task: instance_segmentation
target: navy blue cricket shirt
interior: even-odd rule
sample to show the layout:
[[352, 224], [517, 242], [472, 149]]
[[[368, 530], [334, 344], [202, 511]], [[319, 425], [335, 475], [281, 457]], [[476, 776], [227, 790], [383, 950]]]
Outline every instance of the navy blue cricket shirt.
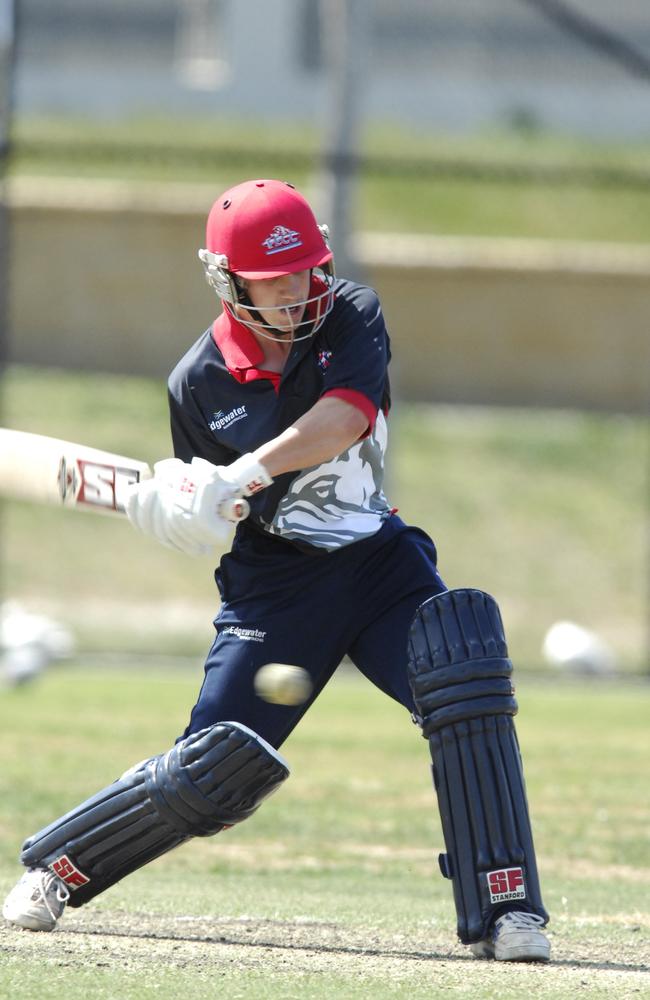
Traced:
[[325, 395], [336, 395], [358, 407], [368, 417], [368, 433], [339, 456], [317, 466], [278, 476], [272, 486], [250, 498], [250, 519], [257, 528], [307, 549], [332, 550], [376, 533], [391, 512], [382, 489], [390, 396], [387, 368], [390, 357], [389, 339], [377, 295], [372, 289], [343, 279], [335, 280], [333, 309], [313, 337], [294, 344], [282, 374], [261, 370], [263, 351], [252, 333], [225, 309], [212, 326], [197, 340], [171, 373], [168, 384], [172, 437], [175, 455], [187, 463], [196, 455], [218, 465], [226, 465], [280, 434]]

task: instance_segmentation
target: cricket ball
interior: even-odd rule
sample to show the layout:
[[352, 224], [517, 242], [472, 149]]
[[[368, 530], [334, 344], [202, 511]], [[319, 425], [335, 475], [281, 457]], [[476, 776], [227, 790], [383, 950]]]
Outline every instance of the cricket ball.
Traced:
[[254, 682], [255, 691], [259, 697], [269, 703], [290, 706], [295, 706], [304, 703], [310, 695], [312, 690], [311, 678], [306, 670], [297, 665], [278, 663], [268, 663], [260, 668], [255, 675]]

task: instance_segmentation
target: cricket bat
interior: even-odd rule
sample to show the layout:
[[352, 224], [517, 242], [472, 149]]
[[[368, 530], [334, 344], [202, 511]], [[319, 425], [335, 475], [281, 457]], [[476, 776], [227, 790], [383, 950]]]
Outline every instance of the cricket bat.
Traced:
[[[125, 501], [128, 486], [152, 477], [152, 470], [146, 462], [80, 444], [32, 433], [10, 429], [0, 428], [0, 497], [50, 504], [91, 512], [125, 515]], [[217, 513], [235, 524], [248, 516], [249, 505], [245, 498], [232, 498], [222, 502]]]

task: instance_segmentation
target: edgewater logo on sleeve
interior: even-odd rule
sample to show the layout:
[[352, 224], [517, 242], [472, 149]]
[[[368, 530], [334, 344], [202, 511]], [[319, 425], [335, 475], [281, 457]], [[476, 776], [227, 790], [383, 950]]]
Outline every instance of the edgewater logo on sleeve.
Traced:
[[227, 413], [221, 410], [213, 413], [213, 419], [209, 422], [209, 426], [212, 431], [218, 431], [231, 425], [248, 416], [245, 405], [241, 405], [233, 409]]

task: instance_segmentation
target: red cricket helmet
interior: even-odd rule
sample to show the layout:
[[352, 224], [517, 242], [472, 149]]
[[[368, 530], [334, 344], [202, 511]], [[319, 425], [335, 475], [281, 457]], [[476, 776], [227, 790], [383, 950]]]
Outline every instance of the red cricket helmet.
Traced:
[[318, 329], [331, 310], [333, 303], [332, 285], [334, 276], [333, 255], [326, 241], [328, 233], [326, 226], [319, 226], [309, 203], [290, 183], [271, 179], [258, 179], [241, 183], [224, 192], [214, 203], [208, 217], [206, 231], [206, 248], [198, 251], [205, 268], [207, 280], [227, 306], [232, 307], [239, 303], [249, 307], [237, 279], [267, 279], [304, 270], [321, 269], [323, 276], [315, 294], [305, 301], [307, 318], [297, 326], [311, 327], [308, 337]]
[[261, 179], [244, 182], [228, 190], [214, 204], [207, 219], [206, 246], [209, 251], [227, 256], [229, 271], [244, 278], [262, 279], [322, 266], [332, 260], [333, 256], [308, 202], [291, 184], [282, 181]]

